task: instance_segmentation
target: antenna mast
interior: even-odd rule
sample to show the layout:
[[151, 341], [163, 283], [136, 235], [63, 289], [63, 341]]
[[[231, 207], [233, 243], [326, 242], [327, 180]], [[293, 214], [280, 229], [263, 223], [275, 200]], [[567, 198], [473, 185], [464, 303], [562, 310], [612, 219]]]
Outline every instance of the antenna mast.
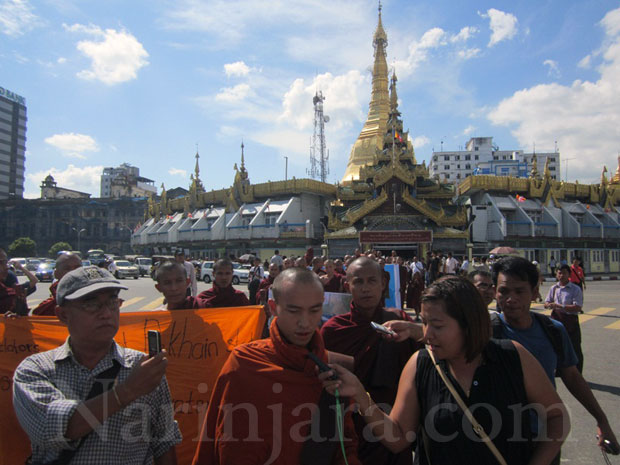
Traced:
[[314, 128], [310, 151], [310, 169], [306, 171], [312, 178], [319, 179], [325, 183], [329, 172], [328, 162], [329, 158], [329, 154], [326, 148], [325, 133], [325, 123], [329, 122], [329, 116], [323, 114], [323, 102], [325, 99], [321, 91], [318, 91], [313, 98], [314, 110]]

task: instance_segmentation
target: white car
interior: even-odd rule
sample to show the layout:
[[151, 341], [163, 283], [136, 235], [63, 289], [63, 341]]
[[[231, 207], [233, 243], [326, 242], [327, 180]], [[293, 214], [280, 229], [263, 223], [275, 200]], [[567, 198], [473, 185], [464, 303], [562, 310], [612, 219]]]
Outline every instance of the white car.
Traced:
[[233, 263], [233, 275], [232, 284], [236, 285], [242, 282], [248, 282], [249, 278], [250, 265], [242, 265], [238, 263]]
[[201, 266], [200, 279], [206, 283], [210, 283], [213, 279], [213, 271], [214, 261], [204, 261]]
[[125, 278], [133, 277], [134, 279], [138, 279], [139, 275], [138, 267], [132, 264], [126, 260], [118, 260], [114, 262], [115, 266], [114, 276], [118, 279]]
[[152, 264], [152, 259], [148, 257], [137, 257], [135, 260], [135, 265], [138, 267], [140, 276], [147, 276], [150, 272]]

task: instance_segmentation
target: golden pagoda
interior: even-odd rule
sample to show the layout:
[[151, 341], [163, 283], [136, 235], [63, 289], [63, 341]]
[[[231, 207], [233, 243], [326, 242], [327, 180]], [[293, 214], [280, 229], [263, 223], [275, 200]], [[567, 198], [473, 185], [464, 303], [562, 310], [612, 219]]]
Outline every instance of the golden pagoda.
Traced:
[[387, 125], [390, 108], [390, 102], [388, 88], [388, 70], [386, 58], [387, 36], [382, 24], [381, 13], [381, 5], [379, 5], [378, 24], [373, 38], [374, 54], [374, 60], [372, 86], [372, 92], [367, 119], [357, 139], [352, 148], [347, 166], [342, 181], [344, 183], [359, 179], [359, 169], [364, 165], [372, 165], [376, 152], [383, 150], [383, 138]]

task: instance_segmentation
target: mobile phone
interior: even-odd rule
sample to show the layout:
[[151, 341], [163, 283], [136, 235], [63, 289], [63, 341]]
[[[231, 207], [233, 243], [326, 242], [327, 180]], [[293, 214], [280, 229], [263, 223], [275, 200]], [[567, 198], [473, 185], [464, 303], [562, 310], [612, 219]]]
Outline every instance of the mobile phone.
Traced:
[[147, 334], [149, 354], [152, 357], [158, 354], [161, 350], [161, 335], [159, 331], [149, 330]]
[[371, 327], [376, 331], [384, 334], [391, 335], [398, 335], [392, 330], [391, 330], [384, 326], [375, 322], [371, 322]]
[[[315, 353], [309, 352], [308, 354], [308, 358], [310, 358], [318, 367], [320, 372], [335, 371], [331, 368], [314, 354]], [[336, 380], [339, 378], [334, 374], [327, 379], [331, 380]]]
[[618, 455], [620, 454], [620, 450], [613, 445], [609, 440], [604, 440], [603, 443], [603, 447], [607, 453], [614, 455]]

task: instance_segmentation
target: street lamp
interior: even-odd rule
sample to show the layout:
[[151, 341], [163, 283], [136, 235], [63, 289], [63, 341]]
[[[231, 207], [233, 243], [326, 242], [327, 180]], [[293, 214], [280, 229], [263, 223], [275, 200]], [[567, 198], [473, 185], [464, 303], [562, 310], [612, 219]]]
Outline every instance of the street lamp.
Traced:
[[84, 228], [78, 230], [78, 229], [73, 227], [72, 230], [77, 232], [77, 249], [81, 254], [80, 239], [81, 233], [86, 232], [86, 229]]

